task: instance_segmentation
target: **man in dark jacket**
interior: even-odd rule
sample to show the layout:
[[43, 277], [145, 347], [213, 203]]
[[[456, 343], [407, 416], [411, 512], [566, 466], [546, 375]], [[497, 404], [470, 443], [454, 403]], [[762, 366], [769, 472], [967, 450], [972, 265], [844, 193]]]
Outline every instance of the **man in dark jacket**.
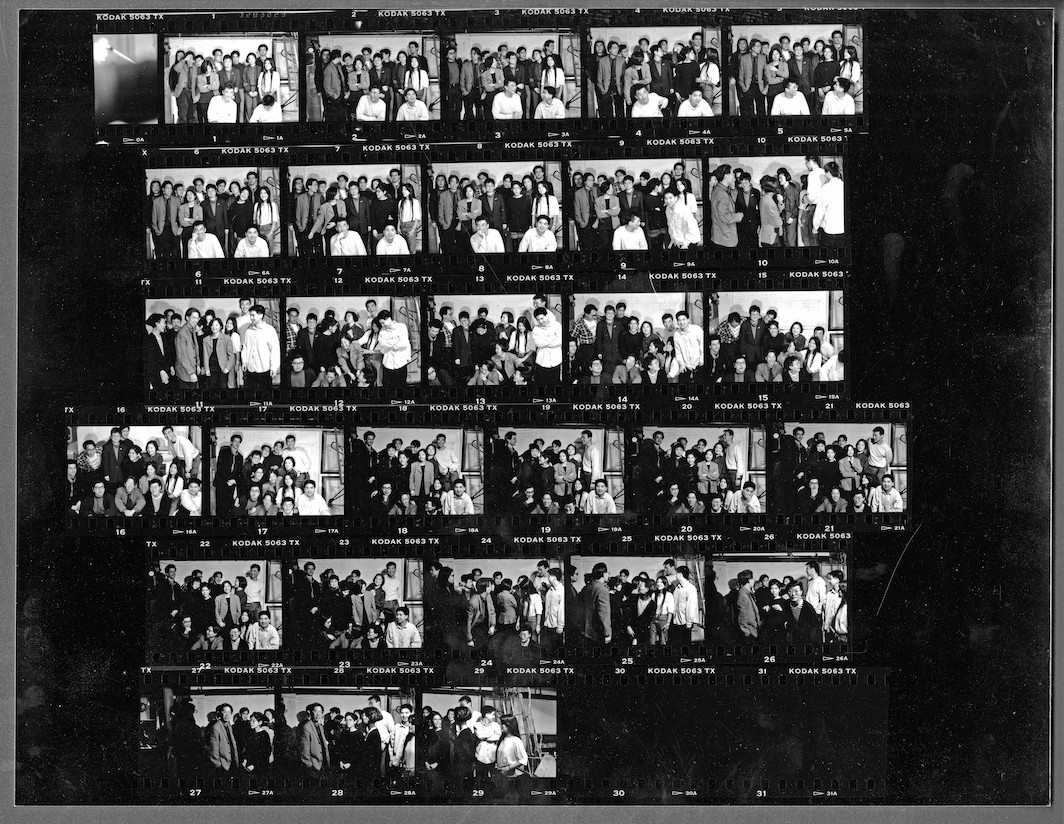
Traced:
[[609, 592], [604, 580], [608, 569], [604, 563], [600, 562], [593, 567], [590, 581], [581, 594], [586, 609], [583, 632], [584, 642], [594, 645], [609, 645], [612, 640], [612, 619]]
[[800, 647], [808, 644], [819, 645], [823, 643], [822, 623], [820, 617], [810, 603], [804, 599], [801, 582], [795, 579], [788, 587], [787, 598], [789, 605], [784, 608], [784, 630], [786, 642]]

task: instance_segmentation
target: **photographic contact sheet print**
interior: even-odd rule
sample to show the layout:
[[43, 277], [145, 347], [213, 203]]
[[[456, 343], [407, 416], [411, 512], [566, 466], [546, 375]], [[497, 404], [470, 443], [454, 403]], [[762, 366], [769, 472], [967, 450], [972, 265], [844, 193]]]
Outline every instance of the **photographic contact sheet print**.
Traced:
[[[596, 9], [349, 10], [74, 16], [95, 116], [79, 109], [87, 145], [126, 217], [106, 242], [114, 257], [105, 340], [77, 378], [106, 380], [98, 394], [56, 394], [46, 454], [55, 546], [79, 559], [106, 558], [134, 614], [121, 631], [131, 651], [120, 716], [136, 736], [109, 750], [127, 779], [110, 801], [198, 808], [219, 805], [590, 805], [875, 804], [922, 799], [898, 773], [914, 755], [903, 717], [914, 687], [890, 634], [925, 609], [901, 564], [910, 545], [930, 551], [917, 537], [949, 497], [923, 423], [958, 411], [929, 406], [901, 373], [937, 365], [903, 347], [894, 321], [916, 258], [900, 234], [881, 236], [879, 147], [896, 138], [898, 14], [853, 10]], [[39, 785], [26, 779], [23, 800], [40, 803]], [[99, 566], [70, 573], [91, 588]]]

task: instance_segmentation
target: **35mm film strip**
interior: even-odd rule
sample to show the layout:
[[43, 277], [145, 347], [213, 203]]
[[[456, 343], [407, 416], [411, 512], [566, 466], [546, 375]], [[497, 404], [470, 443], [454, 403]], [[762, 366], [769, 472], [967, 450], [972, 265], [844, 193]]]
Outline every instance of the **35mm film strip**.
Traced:
[[776, 270], [798, 271], [791, 279], [830, 275], [850, 263], [846, 139], [825, 136], [807, 140], [759, 137], [662, 139], [618, 138], [598, 141], [420, 142], [328, 146], [140, 151], [144, 164], [144, 235], [148, 277], [272, 277], [278, 260], [287, 261], [294, 270], [329, 279], [363, 273], [415, 284], [424, 276], [492, 276], [494, 272], [545, 277], [577, 270], [612, 275], [627, 270], [673, 271], [678, 278], [706, 279], [719, 269], [739, 269], [759, 279]]
[[776, 400], [839, 401], [847, 396], [846, 366], [850, 359], [846, 279], [839, 279], [833, 288], [816, 288], [806, 281], [791, 289], [774, 289], [764, 280], [750, 280], [751, 288], [664, 290], [667, 285], [635, 272], [602, 288], [581, 289], [514, 285], [505, 295], [494, 290], [497, 284], [476, 283], [465, 294], [437, 278], [418, 287], [371, 283], [367, 276], [359, 287], [294, 278], [284, 284], [260, 285], [234, 277], [229, 285], [151, 281], [130, 311], [130, 347], [140, 344], [147, 399], [154, 403], [222, 405], [342, 400], [346, 403], [470, 402], [480, 398], [512, 403], [607, 402], [624, 398], [643, 407], [681, 408], [709, 397], [747, 402]]
[[257, 537], [385, 535], [485, 535], [580, 533], [606, 538], [675, 534], [768, 535], [807, 540], [862, 531], [905, 531], [910, 518], [908, 409], [906, 403], [827, 404], [813, 408], [773, 403], [718, 410], [711, 406], [677, 410], [642, 409], [631, 403], [539, 405], [530, 409], [496, 404], [353, 406], [339, 403], [235, 410], [202, 406], [69, 410], [67, 497], [72, 532], [149, 537]]
[[99, 145], [186, 144], [281, 144], [299, 142], [348, 142], [352, 139], [435, 139], [457, 135], [476, 140], [516, 137], [599, 137], [615, 135], [849, 134], [867, 132], [864, 22], [856, 11], [742, 11], [578, 9], [437, 12], [410, 10], [187, 15], [173, 14], [97, 14], [92, 27], [97, 135]]
[[[645, 676], [637, 681], [606, 673], [577, 678], [560, 687], [460, 687], [428, 683], [414, 687], [381, 686], [341, 677], [307, 675], [236, 680], [210, 673], [194, 676], [146, 675], [140, 702], [140, 796], [146, 800], [197, 803], [250, 803], [286, 799], [313, 800], [325, 803], [536, 803], [561, 798], [569, 802], [626, 803], [632, 800], [687, 804], [748, 800], [766, 802], [875, 800], [885, 793], [882, 748], [869, 746], [868, 732], [885, 731], [889, 671], [843, 667], [769, 675], [762, 668], [686, 676]], [[691, 694], [703, 696], [703, 710], [679, 725], [669, 711], [678, 701], [689, 702]], [[734, 737], [723, 734], [740, 723], [759, 741], [736, 752]], [[861, 724], [847, 722], [860, 714]]]
[[708, 665], [821, 663], [849, 661], [851, 591], [847, 571], [848, 542], [726, 543], [685, 542], [678, 551], [674, 544], [624, 542], [620, 548], [593, 542], [566, 550], [544, 541], [520, 544], [521, 555], [501, 544], [470, 542], [448, 548], [415, 541], [390, 540], [359, 547], [346, 540], [312, 549], [313, 542], [243, 540], [227, 548], [150, 541], [146, 573], [146, 665], [196, 670], [221, 667], [221, 672], [270, 671], [274, 665], [389, 675], [399, 684], [437, 672], [458, 683], [551, 683], [581, 667], [613, 667], [615, 673], [663, 672], [694, 673]]

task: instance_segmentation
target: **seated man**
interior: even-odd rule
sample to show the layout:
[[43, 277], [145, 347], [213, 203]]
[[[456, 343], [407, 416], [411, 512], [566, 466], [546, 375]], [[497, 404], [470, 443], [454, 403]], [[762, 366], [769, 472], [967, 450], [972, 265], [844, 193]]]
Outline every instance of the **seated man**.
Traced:
[[245, 237], [238, 242], [234, 255], [235, 258], [261, 258], [270, 257], [270, 249], [268, 241], [260, 238], [258, 227], [250, 226], [246, 231]]
[[332, 514], [328, 504], [323, 497], [317, 494], [316, 483], [312, 480], [306, 480], [303, 486], [303, 493], [296, 498], [296, 511], [301, 516], [328, 516]]
[[113, 496], [105, 491], [105, 486], [103, 480], [98, 480], [93, 484], [91, 494], [82, 501], [79, 512], [82, 517], [101, 517], [117, 515], [118, 511], [115, 507]]
[[189, 517], [200, 517], [202, 514], [202, 504], [201, 483], [198, 478], [191, 478], [188, 482], [188, 486], [180, 495], [180, 514]]

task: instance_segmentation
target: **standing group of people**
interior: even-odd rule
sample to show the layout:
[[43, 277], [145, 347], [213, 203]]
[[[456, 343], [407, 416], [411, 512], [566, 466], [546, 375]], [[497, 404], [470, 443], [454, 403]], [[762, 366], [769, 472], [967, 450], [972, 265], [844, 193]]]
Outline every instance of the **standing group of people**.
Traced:
[[173, 425], [165, 424], [160, 433], [171, 458], [166, 464], [157, 439], [148, 439], [143, 448], [130, 440], [130, 426], [112, 427], [108, 439], [102, 442], [86, 439], [76, 457], [67, 460], [67, 515], [85, 517], [200, 517], [204, 512], [200, 477], [200, 451], [187, 436], [178, 433]]
[[703, 611], [698, 590], [693, 582], [690, 568], [668, 557], [653, 577], [645, 571], [633, 575], [624, 567], [615, 575], [610, 575], [606, 562], [597, 562], [588, 573], [582, 573], [570, 564], [565, 595], [566, 631], [583, 646], [592, 648], [671, 647], [678, 649], [691, 644], [695, 629], [704, 625]]
[[641, 251], [671, 249], [697, 249], [703, 245], [702, 227], [699, 220], [701, 182], [693, 182], [685, 161], [677, 160], [670, 170], [655, 176], [645, 170], [637, 176], [623, 167], [616, 169], [612, 176], [590, 171], [573, 173], [565, 212], [572, 216], [577, 249], [586, 253], [597, 251]]
[[478, 514], [463, 474], [461, 456], [462, 445], [450, 443], [446, 434], [440, 433], [423, 445], [415, 438], [405, 445], [402, 438], [396, 437], [382, 449], [376, 449], [376, 432], [368, 429], [351, 442], [351, 458], [357, 503], [365, 513], [382, 517], [429, 515], [464, 516]]
[[283, 116], [280, 95], [281, 79], [268, 44], [262, 43], [244, 57], [235, 49], [226, 54], [221, 47], [213, 49], [210, 55], [198, 54], [191, 50], [177, 50], [167, 73], [167, 86], [170, 96], [169, 104], [173, 123], [190, 124], [282, 123]]
[[538, 666], [541, 658], [552, 659], [562, 645], [564, 628], [562, 570], [544, 558], [527, 574], [507, 578], [500, 570], [489, 576], [476, 566], [456, 579], [455, 569], [436, 561], [428, 562], [424, 598], [427, 621], [432, 630], [434, 642], [455, 651], [462, 651], [474, 657], [496, 660], [502, 665]]
[[220, 178], [212, 182], [198, 175], [189, 187], [180, 182], [151, 180], [144, 207], [145, 223], [150, 229], [148, 256], [158, 260], [174, 259], [267, 258], [278, 252], [281, 221], [280, 208], [269, 185], [260, 185], [258, 172], [249, 171], [243, 181]]
[[223, 573], [219, 571], [206, 578], [202, 570], [195, 569], [182, 580], [178, 580], [176, 564], [168, 563], [163, 570], [156, 563], [148, 572], [148, 650], [177, 653], [206, 652], [276, 651], [280, 648], [281, 636], [266, 606], [266, 583], [260, 563], [252, 563], [244, 574], [235, 576], [233, 580], [223, 580]]
[[430, 99], [431, 70], [430, 57], [422, 53], [420, 42], [411, 40], [405, 50], [400, 50], [393, 56], [390, 48], [384, 47], [376, 51], [369, 45], [363, 46], [357, 54], [338, 47], [325, 47], [313, 53], [313, 77], [324, 121], [332, 123], [428, 121], [436, 102]]
[[253, 391], [269, 391], [279, 379], [281, 360], [278, 332], [267, 318], [267, 308], [249, 298], [240, 298], [237, 312], [217, 313], [212, 308], [202, 312], [191, 306], [183, 314], [171, 308], [151, 314], [145, 321], [147, 332], [144, 342], [144, 365], [149, 390], [158, 391], [170, 389], [193, 391], [205, 389], [220, 390], [246, 388]]
[[421, 250], [422, 212], [416, 177], [403, 180], [401, 170], [393, 167], [385, 178], [360, 175], [353, 179], [346, 173], [339, 173], [333, 181], [312, 176], [292, 178], [289, 196], [289, 221], [294, 233], [295, 248], [291, 253], [303, 256], [357, 257], [372, 254], [380, 256], [402, 256], [416, 254]]
[[830, 444], [822, 431], [806, 440], [804, 427], [795, 427], [791, 433], [778, 432], [778, 455], [775, 463], [779, 498], [782, 510], [808, 514], [848, 512], [853, 513], [902, 513], [905, 509], [905, 501], [896, 485], [891, 468], [894, 463], [894, 451], [886, 436], [884, 426], [873, 426], [869, 438], [850, 443], [845, 434], [841, 434]]
[[602, 475], [604, 455], [591, 430], [585, 430], [567, 444], [556, 438], [549, 445], [541, 436], [519, 445], [517, 432], [509, 431], [500, 437], [492, 437], [488, 448], [486, 476], [487, 486], [493, 496], [493, 512], [503, 512], [523, 517], [562, 514], [607, 515], [619, 514], [618, 506], [609, 491], [609, 484]]
[[711, 241], [715, 247], [727, 249], [750, 249], [780, 247], [795, 248], [799, 246], [845, 247], [848, 243], [845, 216], [845, 192], [841, 169], [837, 161], [831, 159], [822, 166], [820, 156], [805, 156], [806, 174], [801, 176], [800, 185], [796, 185], [788, 169], [780, 167], [774, 175], [763, 175], [755, 188], [751, 172], [723, 163], [713, 170], [710, 181]]
[[515, 319], [512, 311], [504, 310], [497, 319], [492, 319], [486, 305], [477, 309], [475, 320], [463, 308], [455, 318], [453, 306], [448, 302], [441, 305], [436, 316], [435, 302], [430, 300], [426, 360], [428, 384], [432, 386], [466, 385], [471, 386], [528, 385], [557, 386], [561, 381], [562, 343], [562, 327], [545, 294], [535, 294], [532, 299], [531, 319], [525, 312]]
[[845, 372], [845, 351], [841, 349], [837, 352], [828, 340], [825, 328], [817, 325], [807, 339], [803, 324], [798, 321], [791, 323], [787, 332], [783, 332], [775, 308], [762, 313], [761, 307], [755, 304], [750, 306], [745, 317], [734, 311], [729, 313], [726, 321], [719, 323], [715, 333], [709, 336], [704, 376], [708, 383], [799, 383], [843, 380]]
[[387, 309], [378, 309], [377, 300], [369, 299], [365, 302], [365, 318], [356, 310], [345, 310], [342, 325], [333, 309], [325, 310], [321, 318], [311, 311], [301, 321], [298, 307], [287, 308], [286, 339], [286, 358], [289, 386], [294, 389], [320, 388], [373, 387], [400, 387], [408, 384], [409, 366], [415, 356], [408, 325]]
[[318, 574], [316, 563], [307, 561], [300, 570], [294, 563], [286, 568], [286, 613], [292, 629], [291, 645], [303, 650], [348, 650], [419, 649], [423, 646], [421, 633], [411, 617], [411, 609], [402, 600], [403, 582], [393, 560], [364, 575], [360, 569], [352, 569], [343, 579], [331, 566]]
[[474, 177], [440, 173], [435, 175], [434, 186], [426, 197], [430, 218], [433, 223], [438, 251], [442, 254], [540, 253], [557, 251], [562, 248], [561, 235], [563, 220], [559, 198], [561, 192], [548, 177], [545, 165], [539, 164], [519, 179], [508, 172], [498, 180], [487, 171], [481, 171]]
[[511, 46], [502, 42], [493, 50], [473, 46], [467, 59], [459, 58], [456, 45], [451, 44], [446, 47], [446, 62], [441, 72], [441, 86], [445, 94], [445, 107], [448, 119], [472, 121], [483, 120], [566, 119], [568, 106], [565, 70], [560, 56], [555, 49], [555, 40], [547, 39], [541, 48], [533, 48], [531, 54], [525, 45]]
[[682, 516], [708, 514], [758, 514], [764, 510], [749, 472], [747, 443], [736, 439], [735, 430], [725, 428], [711, 446], [705, 437], [690, 445], [687, 437], [681, 436], [666, 448], [664, 432], [656, 430], [649, 439], [637, 432], [628, 440], [627, 459], [632, 502], [636, 511], [648, 515]]
[[676, 40], [670, 48], [668, 38], [662, 38], [652, 44], [649, 36], [642, 36], [634, 47], [614, 40], [596, 39], [587, 73], [588, 89], [593, 89], [597, 118], [713, 117], [713, 104], [721, 85], [720, 59], [717, 49], [705, 45], [704, 33], [698, 30], [686, 40]]
[[848, 611], [843, 570], [832, 570], [822, 578], [820, 562], [813, 558], [806, 563], [804, 586], [802, 579], [785, 575], [781, 581], [763, 574], [755, 580], [752, 570], [742, 570], [729, 584], [729, 594], [721, 597], [714, 588], [714, 597], [723, 601], [721, 637], [740, 644], [769, 644], [817, 647], [825, 643], [845, 643], [848, 636]]
[[697, 383], [702, 381], [705, 362], [704, 335], [702, 328], [692, 322], [686, 310], [663, 314], [661, 320], [662, 332], [658, 332], [650, 321], [629, 315], [626, 300], [605, 305], [601, 314], [594, 303], [586, 304], [572, 322], [568, 343], [568, 358], [569, 378], [572, 383], [587, 385], [612, 384], [618, 385], [635, 384]]
[[288, 730], [283, 718], [272, 706], [261, 711], [251, 711], [246, 705], [235, 711], [232, 703], [221, 703], [208, 713], [203, 727], [196, 720], [196, 706], [188, 697], [179, 697], [171, 704], [169, 725], [159, 725], [156, 751], [160, 761], [159, 766], [168, 774], [180, 779], [193, 780], [200, 777], [207, 779], [259, 779], [272, 777], [283, 752]]
[[856, 46], [845, 44], [842, 30], [834, 30], [828, 39], [818, 39], [814, 42], [807, 36], [793, 42], [790, 36], [782, 34], [775, 43], [753, 37], [739, 37], [736, 42], [736, 50], [731, 57], [731, 71], [739, 114], [744, 116], [855, 115], [855, 98], [862, 90], [862, 69]]

